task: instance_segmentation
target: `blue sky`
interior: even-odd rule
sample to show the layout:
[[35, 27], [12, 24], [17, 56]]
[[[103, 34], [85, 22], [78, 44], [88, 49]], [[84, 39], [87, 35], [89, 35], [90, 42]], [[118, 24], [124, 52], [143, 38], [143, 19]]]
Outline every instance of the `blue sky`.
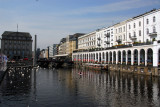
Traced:
[[37, 34], [38, 36], [38, 45], [41, 49], [53, 44], [59, 43], [60, 39], [69, 35], [76, 33], [88, 33], [100, 28], [106, 27], [119, 22], [146, 12], [154, 8], [159, 9], [160, 7], [160, 0], [0, 0], [0, 35], [5, 31], [17, 31], [17, 24], [18, 24], [20, 32], [30, 32], [34, 40], [34, 35]]

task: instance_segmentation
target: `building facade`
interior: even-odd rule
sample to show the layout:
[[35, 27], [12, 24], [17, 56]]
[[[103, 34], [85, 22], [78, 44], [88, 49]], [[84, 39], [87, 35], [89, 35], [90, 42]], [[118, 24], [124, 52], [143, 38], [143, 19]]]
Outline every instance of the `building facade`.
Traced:
[[58, 55], [58, 44], [53, 44], [53, 56]]
[[65, 54], [66, 54], [66, 47], [67, 49], [66, 44], [66, 38], [62, 38], [58, 47], [58, 55]]
[[48, 46], [48, 56], [49, 58], [53, 58], [53, 46]]
[[48, 49], [42, 49], [40, 52], [40, 58], [44, 58], [48, 59]]
[[24, 32], [16, 32], [6, 31], [2, 34], [1, 45], [2, 53], [4, 53], [9, 59], [13, 59], [18, 60], [22, 58], [25, 58], [26, 57], [30, 59], [32, 58], [32, 35], [31, 37], [30, 33]]
[[[114, 66], [117, 66], [117, 70], [120, 69], [124, 69], [129, 70], [138, 71], [143, 74], [147, 69], [148, 74], [160, 75], [160, 69], [157, 67], [160, 67], [160, 15], [160, 9], [156, 10], [153, 10], [129, 19], [114, 25], [112, 27], [113, 30], [109, 32], [113, 31], [112, 36], [113, 34], [113, 40], [108, 38], [110, 37], [107, 31], [107, 28], [102, 29], [96, 31], [96, 41], [97, 47], [99, 43], [101, 45], [97, 48], [101, 48], [102, 49], [89, 50], [79, 51], [75, 51], [72, 56], [72, 60], [77, 62], [98, 63], [102, 64], [115, 65], [111, 68], [114, 68]], [[105, 41], [109, 41], [107, 43], [112, 41], [113, 45], [105, 45]], [[85, 44], [83, 47], [84, 49], [88, 49], [88, 48]], [[128, 65], [132, 65], [129, 68]], [[154, 74], [157, 73], [158, 71], [158, 74]], [[104, 36], [106, 35], [107, 37]], [[121, 65], [123, 66], [118, 66]]]
[[138, 16], [131, 18], [127, 23], [127, 30], [128, 38], [127, 40], [133, 43], [136, 42], [142, 43], [145, 42], [153, 42], [155, 40], [160, 40], [160, 37], [157, 35], [160, 35], [160, 31], [157, 29], [160, 29], [160, 19], [159, 21], [160, 14], [160, 10], [152, 10], [148, 12]]
[[78, 49], [78, 37], [79, 37], [85, 34], [83, 33], [76, 33], [72, 35], [69, 35], [65, 38], [61, 39], [59, 46], [59, 54], [58, 52], [59, 55], [62, 54], [60, 55], [65, 54], [65, 55], [68, 54], [69, 55], [70, 53], [71, 55], [74, 50]]
[[124, 21], [114, 25], [114, 30], [115, 34], [114, 32], [115, 43], [116, 45], [125, 44], [128, 42], [126, 39], [127, 34], [126, 33], [127, 29], [126, 31], [127, 20], [125, 21]]
[[88, 34], [86, 34], [78, 38], [78, 49], [89, 49], [96, 48], [96, 31], [95, 31], [93, 32], [92, 32]]
[[114, 38], [115, 40], [114, 35], [114, 27], [112, 26], [109, 27], [96, 30], [96, 48], [104, 48], [113, 47], [111, 46], [115, 45]]

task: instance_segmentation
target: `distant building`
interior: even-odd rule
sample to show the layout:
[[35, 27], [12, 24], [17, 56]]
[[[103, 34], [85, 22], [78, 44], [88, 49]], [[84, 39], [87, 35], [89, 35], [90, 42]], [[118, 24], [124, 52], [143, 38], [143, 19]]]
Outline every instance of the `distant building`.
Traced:
[[49, 58], [53, 58], [54, 56], [58, 54], [58, 44], [53, 44], [52, 46], [48, 46], [48, 56]]
[[94, 31], [92, 32], [79, 37], [78, 40], [78, 49], [89, 49], [96, 48], [96, 31]]
[[57, 55], [58, 53], [58, 44], [53, 44], [53, 56]]
[[77, 49], [78, 49], [78, 37], [82, 36], [83, 35], [85, 34], [83, 33], [76, 33], [72, 35], [69, 35], [65, 38], [61, 39], [61, 41], [59, 45], [59, 53], [57, 54], [69, 54], [67, 55], [72, 54], [73, 51]]
[[2, 35], [1, 45], [2, 53], [3, 53], [10, 59], [16, 59], [16, 60], [26, 57], [30, 59], [32, 58], [32, 35], [31, 37], [30, 33], [26, 32], [19, 32], [5, 31]]
[[48, 60], [48, 49], [42, 49], [40, 52], [40, 58], [47, 58]]
[[66, 38], [62, 38], [60, 42], [60, 44], [58, 48], [60, 48], [58, 50], [58, 54], [66, 54]]
[[48, 56], [49, 58], [53, 58], [53, 46], [48, 46]]

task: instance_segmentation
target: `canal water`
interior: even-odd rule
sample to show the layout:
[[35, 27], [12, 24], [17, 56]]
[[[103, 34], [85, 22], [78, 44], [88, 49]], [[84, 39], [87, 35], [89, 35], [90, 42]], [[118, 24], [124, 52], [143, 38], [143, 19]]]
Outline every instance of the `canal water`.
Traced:
[[126, 73], [100, 71], [81, 70], [76, 68], [68, 69], [46, 69], [40, 68], [38, 69], [19, 69], [15, 70], [13, 69], [8, 71], [5, 76], [2, 83], [0, 85], [0, 107], [95, 107], [99, 106], [112, 107], [160, 107], [160, 77], [151, 78], [150, 76], [134, 75]]

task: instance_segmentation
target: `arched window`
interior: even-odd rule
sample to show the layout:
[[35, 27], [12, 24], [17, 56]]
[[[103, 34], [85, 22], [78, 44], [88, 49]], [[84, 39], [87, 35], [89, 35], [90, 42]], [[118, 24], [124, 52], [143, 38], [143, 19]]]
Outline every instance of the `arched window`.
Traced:
[[153, 27], [153, 31], [155, 34], [156, 30], [156, 27], [154, 25]]
[[156, 20], [155, 15], [153, 18], [153, 22], [157, 21]]
[[146, 24], [149, 24], [149, 19], [147, 19], [146, 22]]

